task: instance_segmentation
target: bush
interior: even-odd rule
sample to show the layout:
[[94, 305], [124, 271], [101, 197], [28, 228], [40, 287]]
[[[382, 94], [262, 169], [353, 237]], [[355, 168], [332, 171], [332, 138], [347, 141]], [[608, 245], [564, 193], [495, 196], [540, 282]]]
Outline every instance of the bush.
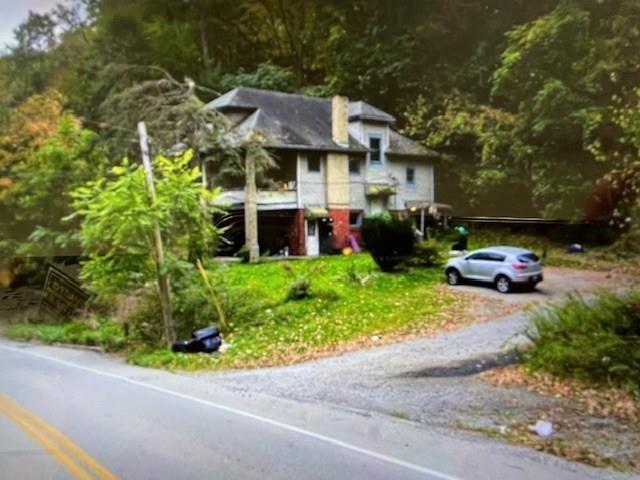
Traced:
[[234, 256], [238, 257], [241, 261], [243, 263], [249, 263], [250, 255], [250, 250], [248, 246], [244, 245], [236, 252]]
[[415, 245], [413, 255], [411, 259], [411, 264], [417, 266], [429, 267], [439, 265], [444, 261], [440, 249], [439, 243], [435, 240], [432, 239], [420, 242]]
[[159, 345], [163, 344], [162, 335], [163, 328], [162, 315], [159, 299], [154, 289], [147, 289], [140, 294], [139, 302], [125, 320], [126, 323], [129, 327], [129, 332], [132, 340], [154, 345]]
[[599, 384], [612, 384], [616, 386], [629, 387], [640, 392], [640, 291], [621, 296], [602, 292], [592, 303], [574, 295], [563, 305], [551, 306], [535, 314], [533, 319], [536, 331], [528, 333], [534, 347], [521, 353], [530, 369], [546, 371], [561, 377], [573, 377]]
[[294, 282], [289, 289], [286, 296], [286, 301], [298, 300], [302, 300], [311, 296], [310, 288], [311, 290], [311, 282], [308, 277], [300, 276]]
[[383, 214], [364, 219], [361, 231], [365, 245], [375, 261], [383, 271], [390, 271], [410, 257], [413, 252], [415, 241], [414, 227], [411, 221], [394, 218], [387, 214]]

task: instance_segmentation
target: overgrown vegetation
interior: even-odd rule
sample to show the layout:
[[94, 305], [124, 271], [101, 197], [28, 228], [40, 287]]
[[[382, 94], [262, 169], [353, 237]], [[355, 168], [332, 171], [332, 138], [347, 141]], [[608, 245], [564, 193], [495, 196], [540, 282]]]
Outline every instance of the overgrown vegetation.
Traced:
[[[126, 348], [130, 361], [140, 365], [176, 369], [200, 369], [243, 368], [288, 364], [331, 352], [338, 352], [357, 342], [369, 343], [371, 337], [399, 336], [436, 328], [442, 320], [440, 313], [455, 300], [453, 296], [435, 287], [442, 282], [442, 273], [439, 268], [410, 268], [394, 273], [380, 272], [368, 254], [326, 257], [312, 260], [271, 261], [253, 265], [237, 263], [218, 265], [214, 263], [208, 265], [208, 271], [229, 321], [229, 331], [223, 335], [230, 348], [223, 355], [195, 355], [175, 354], [165, 349], [158, 341], [158, 332], [162, 329], [157, 301], [151, 297], [139, 303], [127, 320], [129, 331]], [[216, 313], [208, 300], [207, 288], [194, 277], [178, 302], [175, 311], [179, 324], [194, 329], [217, 323]], [[306, 298], [289, 302], [288, 293], [295, 278], [306, 278], [309, 282]], [[36, 338], [37, 332], [49, 326], [29, 325], [12, 327], [14, 338]], [[189, 335], [190, 331], [182, 329], [181, 335]], [[57, 332], [61, 327], [50, 327]]]
[[446, 245], [433, 239], [417, 242], [413, 250], [411, 259], [409, 261], [410, 265], [426, 267], [430, 267], [442, 264], [444, 259], [443, 251], [446, 249]]
[[373, 258], [383, 271], [390, 271], [402, 263], [409, 259], [413, 252], [414, 246], [416, 242], [415, 229], [413, 222], [408, 220], [399, 219], [388, 214], [379, 214], [364, 219], [361, 229], [362, 236], [367, 249], [371, 254]]
[[81, 321], [59, 324], [17, 324], [7, 326], [4, 333], [10, 339], [27, 341], [34, 340], [46, 343], [61, 343], [100, 347], [108, 351], [117, 351], [122, 349], [126, 346], [127, 342], [122, 324], [113, 320], [103, 318], [96, 321], [91, 326]]
[[[329, 96], [337, 93], [364, 100], [394, 114], [411, 135], [426, 144], [454, 154], [456, 160], [439, 162], [439, 174], [448, 177], [451, 184], [439, 189], [439, 201], [454, 204], [459, 211], [499, 214], [570, 216], [584, 213], [584, 200], [594, 193], [593, 181], [612, 170], [624, 170], [638, 160], [638, 105], [637, 74], [640, 63], [639, 5], [636, 0], [544, 0], [536, 2], [502, 0], [453, 2], [442, 0], [426, 2], [310, 0], [194, 0], [182, 5], [170, 0], [141, 0], [134, 3], [115, 0], [77, 0], [60, 5], [48, 12], [31, 14], [16, 30], [15, 40], [0, 56], [0, 157], [0, 169], [4, 178], [7, 164], [25, 156], [26, 142], [14, 143], [11, 134], [20, 121], [14, 109], [32, 104], [49, 91], [62, 98], [61, 109], [80, 118], [105, 141], [121, 126], [127, 141], [118, 146], [116, 160], [132, 147], [126, 129], [148, 108], [139, 108], [122, 92], [147, 89], [156, 80], [179, 79], [183, 94], [197, 93], [204, 103], [232, 88], [244, 86]], [[612, 197], [598, 190], [595, 201], [604, 207], [593, 215], [612, 213], [617, 206], [607, 204]], [[176, 140], [171, 134], [156, 137], [159, 146]], [[176, 122], [176, 132], [183, 131], [191, 122]], [[48, 120], [53, 110], [42, 108], [42, 117]], [[167, 119], [161, 115], [144, 120]]]
[[[471, 229], [468, 246], [469, 250], [499, 245], [511, 245], [530, 249], [542, 257], [545, 266], [574, 268], [589, 270], [610, 270], [616, 268], [633, 272], [638, 270], [637, 259], [637, 252], [622, 247], [622, 245], [613, 246], [601, 243], [612, 238], [600, 225], [589, 228], [599, 230], [601, 238], [590, 239], [580, 235], [561, 235], [551, 232], [517, 233], [519, 229]], [[568, 253], [567, 248], [574, 243], [581, 243], [585, 249], [584, 253]], [[451, 234], [440, 237], [440, 242], [445, 245], [453, 243], [455, 236]]]
[[571, 377], [592, 382], [596, 384], [624, 387], [640, 392], [640, 293], [636, 291], [628, 294], [601, 293], [592, 301], [575, 296], [569, 298], [564, 304], [551, 306], [534, 314], [533, 321], [536, 329], [529, 334], [534, 346], [523, 351], [523, 357], [529, 369], [536, 371], [545, 371], [561, 377]]

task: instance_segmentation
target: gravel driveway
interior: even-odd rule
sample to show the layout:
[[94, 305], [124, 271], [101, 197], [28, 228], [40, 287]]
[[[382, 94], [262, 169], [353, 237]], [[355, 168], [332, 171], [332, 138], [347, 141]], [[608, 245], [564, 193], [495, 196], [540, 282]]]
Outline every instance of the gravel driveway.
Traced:
[[599, 289], [614, 290], [624, 288], [629, 282], [630, 278], [613, 272], [576, 270], [568, 268], [552, 267], [544, 267], [544, 279], [533, 292], [516, 292], [505, 295], [500, 293], [489, 285], [466, 285], [450, 287], [451, 290], [479, 294], [492, 299], [512, 304], [520, 304], [524, 305], [538, 303], [546, 303], [564, 298], [567, 294], [575, 292], [586, 293]]
[[[493, 432], [513, 422], [535, 422], [543, 412], [552, 411], [555, 405], [566, 400], [535, 394], [523, 389], [491, 386], [480, 379], [477, 373], [515, 361], [514, 346], [526, 341], [524, 333], [528, 327], [528, 314], [523, 310], [507, 316], [431, 337], [383, 346], [286, 367], [257, 370], [198, 374], [221, 386], [246, 393], [259, 392], [306, 402], [319, 402], [362, 411], [375, 411], [431, 425]], [[470, 292], [496, 299], [496, 304], [503, 302], [529, 307], [533, 304], [560, 300], [571, 292], [587, 293], [598, 289], [617, 288], [621, 285], [610, 273], [588, 272], [548, 267], [545, 280], [536, 292], [502, 295], [489, 288], [475, 286], [449, 287], [455, 291]], [[593, 419], [598, 425], [602, 429], [602, 420]], [[613, 419], [608, 428], [617, 428]], [[638, 438], [630, 437], [628, 442], [636, 442]]]

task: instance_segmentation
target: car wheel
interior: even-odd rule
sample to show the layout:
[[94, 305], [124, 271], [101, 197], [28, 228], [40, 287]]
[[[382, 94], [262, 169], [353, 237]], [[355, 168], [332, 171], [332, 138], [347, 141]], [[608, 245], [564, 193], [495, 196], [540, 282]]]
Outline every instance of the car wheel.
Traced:
[[510, 279], [507, 276], [503, 275], [499, 275], [496, 279], [496, 289], [501, 293], [505, 294], [510, 292], [512, 288], [512, 284]]
[[447, 283], [452, 286], [459, 285], [462, 283], [462, 278], [458, 270], [454, 268], [451, 268], [446, 271]]

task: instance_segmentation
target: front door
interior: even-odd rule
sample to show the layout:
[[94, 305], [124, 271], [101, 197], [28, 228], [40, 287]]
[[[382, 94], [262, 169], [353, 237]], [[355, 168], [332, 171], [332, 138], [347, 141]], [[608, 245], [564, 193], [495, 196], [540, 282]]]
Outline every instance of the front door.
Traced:
[[318, 221], [315, 219], [307, 219], [306, 223], [307, 225], [306, 246], [307, 256], [319, 256], [319, 234]]

